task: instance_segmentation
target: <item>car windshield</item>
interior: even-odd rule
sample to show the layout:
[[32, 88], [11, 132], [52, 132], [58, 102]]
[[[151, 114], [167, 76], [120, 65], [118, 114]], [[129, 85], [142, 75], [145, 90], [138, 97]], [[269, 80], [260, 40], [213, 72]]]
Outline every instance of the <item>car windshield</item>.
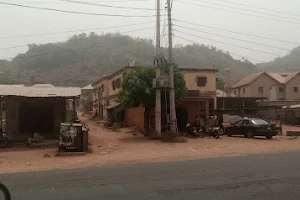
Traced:
[[266, 125], [270, 124], [266, 121], [261, 119], [253, 119], [251, 120], [253, 124], [258, 125]]

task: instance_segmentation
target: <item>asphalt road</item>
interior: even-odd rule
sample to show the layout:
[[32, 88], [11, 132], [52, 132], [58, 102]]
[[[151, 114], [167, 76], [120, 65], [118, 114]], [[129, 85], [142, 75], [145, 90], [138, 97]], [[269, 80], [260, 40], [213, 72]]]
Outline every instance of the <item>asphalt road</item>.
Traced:
[[151, 199], [170, 199], [174, 200], [179, 199], [201, 199], [208, 200], [212, 199], [229, 200], [235, 200], [260, 199], [265, 200], [300, 199], [300, 152], [285, 153], [226, 158], [197, 160], [193, 161], [128, 165], [67, 170], [59, 170], [43, 172], [25, 173], [21, 173], [0, 175], [0, 180], [6, 184], [12, 193], [13, 200], [17, 199], [24, 200], [34, 199], [51, 200], [107, 199], [111, 200], [120, 199], [136, 200]]

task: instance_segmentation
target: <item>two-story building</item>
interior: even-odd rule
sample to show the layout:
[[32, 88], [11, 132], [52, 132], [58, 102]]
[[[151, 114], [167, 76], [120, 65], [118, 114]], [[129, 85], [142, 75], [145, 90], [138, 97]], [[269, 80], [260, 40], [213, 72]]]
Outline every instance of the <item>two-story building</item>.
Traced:
[[[198, 69], [180, 68], [180, 71], [183, 73], [188, 91], [184, 98], [182, 98], [181, 102], [176, 105], [177, 119], [185, 126], [187, 121], [193, 121], [196, 116], [200, 116], [205, 119], [208, 119], [209, 114], [209, 110], [212, 110], [216, 108], [216, 69]], [[104, 77], [98, 81], [92, 84], [93, 90], [93, 101], [94, 115], [98, 116], [101, 119], [106, 120], [110, 120], [110, 110], [115, 109], [122, 109], [118, 99], [117, 95], [121, 88], [121, 84], [126, 71], [131, 70], [136, 67], [125, 67], [108, 76]], [[143, 115], [144, 107], [137, 108], [127, 109], [124, 114], [124, 120], [141, 128], [144, 127]]]
[[274, 73], [260, 72], [244, 77], [240, 80], [233, 86], [233, 90], [234, 94], [238, 97], [258, 97], [265, 98], [269, 101], [293, 101], [300, 100], [300, 90], [299, 92], [300, 84], [300, 76], [299, 72], [289, 73]]

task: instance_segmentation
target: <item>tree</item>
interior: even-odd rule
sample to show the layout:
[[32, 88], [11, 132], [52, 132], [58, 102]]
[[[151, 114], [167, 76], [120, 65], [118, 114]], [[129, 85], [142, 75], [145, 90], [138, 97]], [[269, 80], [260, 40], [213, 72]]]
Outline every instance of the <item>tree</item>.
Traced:
[[[135, 107], [141, 105], [145, 106], [144, 119], [144, 127], [148, 136], [150, 131], [149, 128], [149, 123], [150, 111], [155, 105], [155, 90], [152, 86], [153, 79], [155, 79], [156, 73], [154, 67], [150, 66], [151, 67], [138, 67], [126, 73], [126, 74], [122, 83], [122, 88], [118, 96], [124, 108], [128, 108]], [[186, 91], [186, 88], [184, 79], [183, 74], [179, 71], [178, 67], [174, 67], [174, 77], [175, 95], [176, 101], [179, 101]]]

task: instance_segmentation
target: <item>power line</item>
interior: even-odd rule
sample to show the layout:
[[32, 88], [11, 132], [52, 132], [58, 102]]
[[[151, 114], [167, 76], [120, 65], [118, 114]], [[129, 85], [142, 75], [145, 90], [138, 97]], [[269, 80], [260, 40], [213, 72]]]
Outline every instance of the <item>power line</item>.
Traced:
[[247, 33], [234, 31], [226, 29], [218, 28], [210, 26], [200, 24], [189, 22], [179, 20], [175, 19], [172, 19], [175, 21], [187, 24], [194, 25], [202, 27], [204, 27], [212, 29], [219, 30], [227, 32], [229, 32], [237, 34], [249, 36], [258, 38], [271, 40], [281, 42], [297, 45], [299, 45], [300, 43], [284, 40], [278, 39], [262, 36], [250, 34]]
[[187, 4], [194, 5], [196, 6], [203, 7], [215, 10], [221, 10], [226, 12], [237, 13], [237, 14], [250, 16], [266, 19], [270, 20], [279, 21], [287, 23], [300, 25], [300, 23], [293, 22], [279, 19], [275, 18], [272, 18], [264, 16], [255, 15], [247, 13], [235, 11], [226, 9], [213, 7], [205, 5], [201, 5], [196, 3], [188, 2], [180, 0], [178, 0], [176, 1], [182, 3]]
[[232, 37], [225, 36], [218, 34], [213, 33], [204, 31], [198, 29], [190, 28], [192, 27], [187, 27], [175, 24], [175, 26], [187, 29], [192, 30], [199, 32], [208, 34], [217, 36], [230, 39], [234, 40], [239, 41], [245, 42], [258, 45], [263, 46], [269, 47], [282, 50], [289, 51], [291, 50], [289, 49], [287, 49], [279, 47], [266, 44], [262, 43], [259, 43], [247, 40], [240, 39]]
[[26, 8], [36, 9], [41, 10], [45, 10], [58, 12], [67, 13], [83, 15], [101, 16], [119, 17], [126, 17], [130, 18], [139, 17], [153, 17], [156, 15], [126, 15], [112, 14], [96, 13], [82, 12], [76, 11], [72, 11], [57, 9], [41, 7], [34, 6], [30, 6], [18, 4], [4, 2], [0, 1], [0, 4], [6, 5], [19, 7]]
[[[237, 54], [230, 52], [228, 53], [234, 55], [244, 58], [248, 58], [246, 59], [257, 61], [263, 63], [261, 62], [266, 62], [261, 60], [260, 60], [248, 57], [247, 57]], [[191, 42], [198, 45], [202, 45], [199, 43], [186, 38], [175, 35], [174, 36], [183, 40]], [[221, 51], [224, 53], [226, 52]]]
[[263, 10], [269, 11], [273, 12], [278, 13], [289, 15], [296, 16], [300, 16], [300, 15], [292, 13], [286, 12], [275, 10], [265, 8], [253, 6], [245, 4], [228, 1], [222, 0], [214, 0], [217, 1], [223, 2], [225, 3], [238, 5], [251, 8]]
[[0, 39], [4, 39], [19, 38], [24, 37], [39, 36], [52, 35], [68, 33], [77, 32], [85, 31], [98, 30], [108, 29], [115, 28], [127, 27], [129, 26], [140, 25], [154, 23], [156, 22], [154, 21], [150, 22], [146, 22], [130, 24], [122, 25], [118, 26], [114, 26], [98, 28], [80, 29], [76, 30], [72, 30], [59, 32], [45, 33], [30, 34], [24, 35], [8, 36], [4, 36], [0, 37]]
[[245, 49], [252, 51], [259, 52], [270, 55], [281, 57], [281, 55], [276, 54], [267, 52], [257, 49], [250, 48], [242, 46], [229, 43], [221, 41], [208, 38], [207, 38], [200, 36], [189, 33], [188, 33], [181, 31], [176, 30], [177, 32], [188, 35], [200, 38], [207, 40], [208, 40], [224, 44], [240, 48]]
[[281, 16], [274, 14], [268, 13], [257, 11], [252, 10], [248, 9], [235, 7], [229, 6], [222, 4], [212, 2], [201, 0], [193, 0], [197, 2], [210, 4], [219, 6], [227, 8], [236, 9], [245, 11], [259, 14], [267, 15], [275, 17], [283, 18], [293, 20], [300, 20], [299, 18], [294, 18]]
[[131, 7], [121, 6], [117, 6], [102, 4], [87, 2], [78, 1], [70, 0], [60, 0], [62, 1], [71, 3], [75, 3], [89, 5], [104, 7], [114, 8], [123, 9], [127, 9], [140, 10], [144, 10], [153, 11], [157, 9], [149, 8], [145, 8]]
[[[29, 4], [46, 4], [61, 3], [66, 3], [68, 2], [56, 1], [49, 1], [51, 2], [47, 1], [48, 2], [42, 1], [22, 1], [22, 3]], [[146, 2], [150, 0], [110, 0], [108, 1], [101, 1], [102, 3], [107, 2], [111, 3], [126, 2]], [[88, 1], [91, 2], [100, 2], [98, 1]]]
[[[154, 27], [149, 27], [147, 28], [137, 29], [124, 32], [121, 33], [123, 34], [132, 32], [141, 31], [152, 29], [154, 29]], [[28, 44], [26, 45], [14, 46], [10, 47], [0, 48], [0, 50], [14, 49], [16, 48], [27, 47], [28, 45]], [[54, 43], [67, 42], [65, 41], [59, 41], [55, 42], [51, 42]], [[49, 44], [48, 42], [47, 44]]]

